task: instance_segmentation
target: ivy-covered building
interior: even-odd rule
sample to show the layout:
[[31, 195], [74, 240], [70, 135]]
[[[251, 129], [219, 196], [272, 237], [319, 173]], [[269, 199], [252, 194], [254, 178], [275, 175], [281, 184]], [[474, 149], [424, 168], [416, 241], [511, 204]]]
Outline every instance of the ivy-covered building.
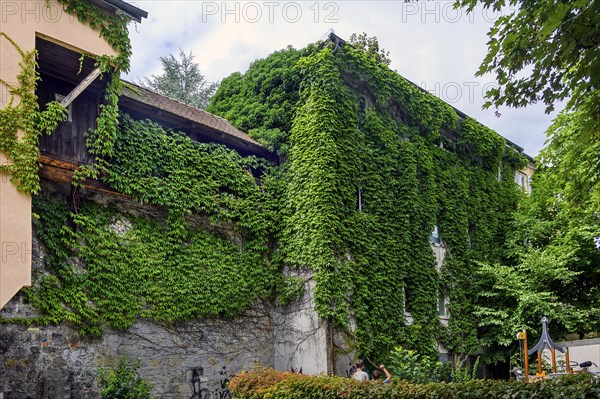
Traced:
[[[478, 305], [494, 299], [478, 296], [486, 282], [477, 274], [481, 263], [501, 262], [511, 255], [502, 244], [510, 228], [511, 214], [524, 190], [516, 183], [528, 184], [532, 164], [521, 148], [390, 70], [382, 54], [364, 43], [349, 44], [332, 33], [328, 39], [299, 50], [288, 47], [252, 64], [246, 74], [235, 73], [223, 81], [208, 110], [229, 120], [280, 156], [279, 221], [276, 232], [278, 262], [291, 275], [302, 276], [311, 283], [312, 307], [322, 322], [321, 344], [327, 356], [323, 370], [341, 373], [355, 354], [373, 359], [385, 359], [396, 344], [434, 356], [440, 351], [463, 357], [479, 353], [483, 346], [492, 362], [495, 348], [485, 347], [489, 337], [478, 326]], [[297, 354], [305, 363], [315, 358], [313, 353]]]
[[[247, 72], [226, 77], [206, 113], [119, 79], [119, 68], [127, 70], [130, 52], [126, 23], [146, 14], [122, 1], [38, 1], [40, 7], [56, 7], [106, 42], [98, 52], [70, 42], [66, 32], [34, 35], [25, 50], [6, 33], [2, 46], [14, 46], [10, 64], [18, 65], [20, 106], [7, 102], [0, 111], [1, 121], [17, 121], [2, 128], [2, 135], [17, 144], [19, 128], [32, 137], [23, 147], [0, 148], [7, 155], [24, 154], [8, 171], [17, 177], [1, 189], [20, 190], [22, 212], [35, 215], [11, 225], [2, 220], [2, 234], [19, 232], [31, 241], [32, 286], [23, 289], [0, 310], [0, 378], [3, 397], [95, 397], [97, 368], [119, 355], [141, 359], [141, 372], [164, 398], [200, 396], [208, 389], [216, 396], [227, 397], [226, 376], [257, 364], [285, 369], [345, 374], [356, 354], [381, 363], [397, 344], [436, 357], [440, 351], [467, 357], [486, 345], [486, 331], [478, 328], [477, 304], [491, 299], [478, 296], [478, 287], [487, 284], [476, 273], [482, 263], [500, 262], [511, 255], [501, 245], [521, 192], [514, 177], [528, 162], [517, 146], [391, 71], [377, 54], [345, 42], [335, 35], [300, 50], [289, 48], [253, 63]], [[104, 22], [91, 30], [91, 17]], [[35, 47], [38, 59], [37, 68], [30, 53]], [[2, 190], [3, 219], [7, 199]]]

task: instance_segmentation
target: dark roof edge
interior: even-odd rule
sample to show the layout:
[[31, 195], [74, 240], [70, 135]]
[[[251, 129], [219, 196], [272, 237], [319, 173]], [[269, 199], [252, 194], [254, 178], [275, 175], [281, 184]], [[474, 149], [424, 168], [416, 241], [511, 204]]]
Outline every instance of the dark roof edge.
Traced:
[[103, 3], [125, 14], [137, 22], [141, 22], [141, 18], [147, 18], [149, 14], [145, 11], [122, 0], [95, 0], [95, 2]]
[[[518, 152], [523, 155], [527, 157], [530, 162], [534, 163], [535, 161], [533, 157], [524, 152], [524, 148], [518, 145], [500, 134], [496, 132], [500, 136], [505, 139], [507, 145], [513, 148]], [[336, 44], [336, 48], [346, 43], [346, 41], [338, 36], [334, 32], [332, 28], [331, 30], [326, 33], [327, 39]], [[453, 108], [459, 117], [463, 119], [469, 117], [469, 116], [460, 110], [450, 104], [446, 103], [448, 105]], [[423, 92], [434, 95], [413, 82], [406, 78], [402, 76], [404, 79], [416, 87]]]
[[237, 128], [226, 119], [208, 112], [204, 110], [193, 107], [180, 101], [158, 93], [154, 91], [129, 81], [121, 80], [126, 85], [121, 95], [134, 101], [176, 116], [226, 135], [235, 142], [239, 143], [243, 143], [240, 148], [250, 151], [264, 158], [271, 159], [275, 159], [275, 154], [258, 142], [253, 139], [246, 133]]

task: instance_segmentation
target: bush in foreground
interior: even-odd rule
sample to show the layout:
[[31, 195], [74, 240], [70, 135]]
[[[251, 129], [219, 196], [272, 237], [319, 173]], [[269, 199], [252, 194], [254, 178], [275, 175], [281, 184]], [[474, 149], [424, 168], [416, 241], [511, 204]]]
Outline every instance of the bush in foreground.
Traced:
[[151, 395], [152, 386], [140, 377], [138, 373], [139, 365], [139, 361], [130, 362], [124, 357], [119, 357], [113, 365], [109, 368], [99, 368], [99, 384], [101, 388], [100, 399], [157, 399]]
[[300, 375], [268, 369], [258, 369], [248, 373], [242, 373], [233, 378], [229, 386], [236, 399], [438, 399], [492, 399], [496, 398], [525, 399], [537, 398], [544, 399], [589, 399], [600, 398], [600, 385], [597, 379], [589, 374], [572, 375], [550, 380], [527, 384], [515, 381], [477, 380], [461, 383], [441, 383], [417, 384], [397, 379], [388, 384], [373, 381], [360, 382], [353, 379], [334, 376], [316, 376]]

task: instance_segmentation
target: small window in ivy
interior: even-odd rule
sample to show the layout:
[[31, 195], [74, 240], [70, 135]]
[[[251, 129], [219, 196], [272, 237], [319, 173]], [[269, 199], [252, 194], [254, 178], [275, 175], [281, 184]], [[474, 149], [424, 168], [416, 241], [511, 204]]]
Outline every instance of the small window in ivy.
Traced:
[[448, 316], [448, 312], [447, 307], [449, 303], [449, 299], [445, 296], [443, 292], [441, 292], [440, 291], [438, 300], [439, 314], [440, 317], [446, 317]]
[[357, 193], [357, 207], [359, 212], [362, 212], [362, 189], [360, 188], [358, 188]]
[[433, 229], [429, 237], [429, 239], [430, 243], [435, 244], [441, 244], [441, 238], [439, 230], [439, 226], [437, 224], [435, 225], [434, 225]]
[[527, 175], [523, 174], [525, 173], [519, 172], [517, 171], [515, 174], [515, 181], [517, 184], [518, 185], [524, 189], [526, 189], [527, 185]]

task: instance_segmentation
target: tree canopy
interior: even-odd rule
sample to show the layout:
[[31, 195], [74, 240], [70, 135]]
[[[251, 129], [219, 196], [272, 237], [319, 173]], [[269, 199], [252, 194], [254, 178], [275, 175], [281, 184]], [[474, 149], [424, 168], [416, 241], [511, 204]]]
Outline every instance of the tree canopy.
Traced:
[[489, 32], [488, 52], [477, 74], [494, 73], [499, 86], [489, 91], [486, 107], [503, 105], [522, 107], [542, 101], [550, 113], [560, 101], [567, 100], [566, 107], [553, 122], [547, 132], [547, 142], [538, 159], [532, 197], [524, 199], [512, 222], [512, 232], [507, 242], [511, 255], [506, 263], [483, 265], [479, 276], [486, 282], [477, 311], [489, 341], [483, 343], [506, 345], [511, 343], [515, 325], [538, 331], [540, 317], [548, 316], [553, 323], [552, 329], [560, 339], [567, 333], [578, 333], [580, 337], [600, 329], [600, 291], [598, 269], [600, 262], [600, 213], [600, 132], [600, 46], [600, 2], [592, 0], [565, 1], [561, 0], [526, 1], [522, 0], [458, 0], [455, 4], [472, 11], [478, 2], [485, 7], [506, 13], [506, 6], [516, 7], [516, 11], [500, 16]]
[[350, 37], [349, 42], [356, 48], [363, 52], [369, 57], [375, 60], [376, 62], [384, 64], [390, 66], [391, 60], [389, 57], [389, 51], [384, 50], [379, 48], [379, 43], [377, 37], [368, 37], [366, 33], [364, 32], [360, 34], [353, 33]]
[[[499, 87], [491, 89], [488, 93], [489, 102], [485, 105], [521, 107], [541, 101], [546, 105], [547, 112], [552, 111], [558, 101], [569, 99], [568, 108], [572, 109], [581, 105], [589, 95], [598, 91], [600, 83], [600, 2], [593, 0], [541, 0], [535, 1], [513, 0], [458, 0], [455, 5], [465, 7], [470, 11], [478, 4], [502, 13], [489, 32], [488, 52], [477, 74], [495, 73]], [[592, 107], [599, 116], [600, 98], [595, 98]], [[517, 7], [516, 11], [505, 14], [506, 6]]]
[[168, 56], [161, 56], [160, 59], [164, 72], [160, 75], [153, 75], [149, 78], [146, 77], [140, 82], [142, 86], [153, 90], [159, 93], [180, 101], [197, 108], [204, 109], [208, 106], [210, 99], [218, 87], [218, 83], [212, 83], [207, 81], [205, 76], [201, 72], [198, 64], [194, 61], [194, 57], [191, 51], [188, 55], [182, 50], [180, 50], [178, 59], [172, 53]]

